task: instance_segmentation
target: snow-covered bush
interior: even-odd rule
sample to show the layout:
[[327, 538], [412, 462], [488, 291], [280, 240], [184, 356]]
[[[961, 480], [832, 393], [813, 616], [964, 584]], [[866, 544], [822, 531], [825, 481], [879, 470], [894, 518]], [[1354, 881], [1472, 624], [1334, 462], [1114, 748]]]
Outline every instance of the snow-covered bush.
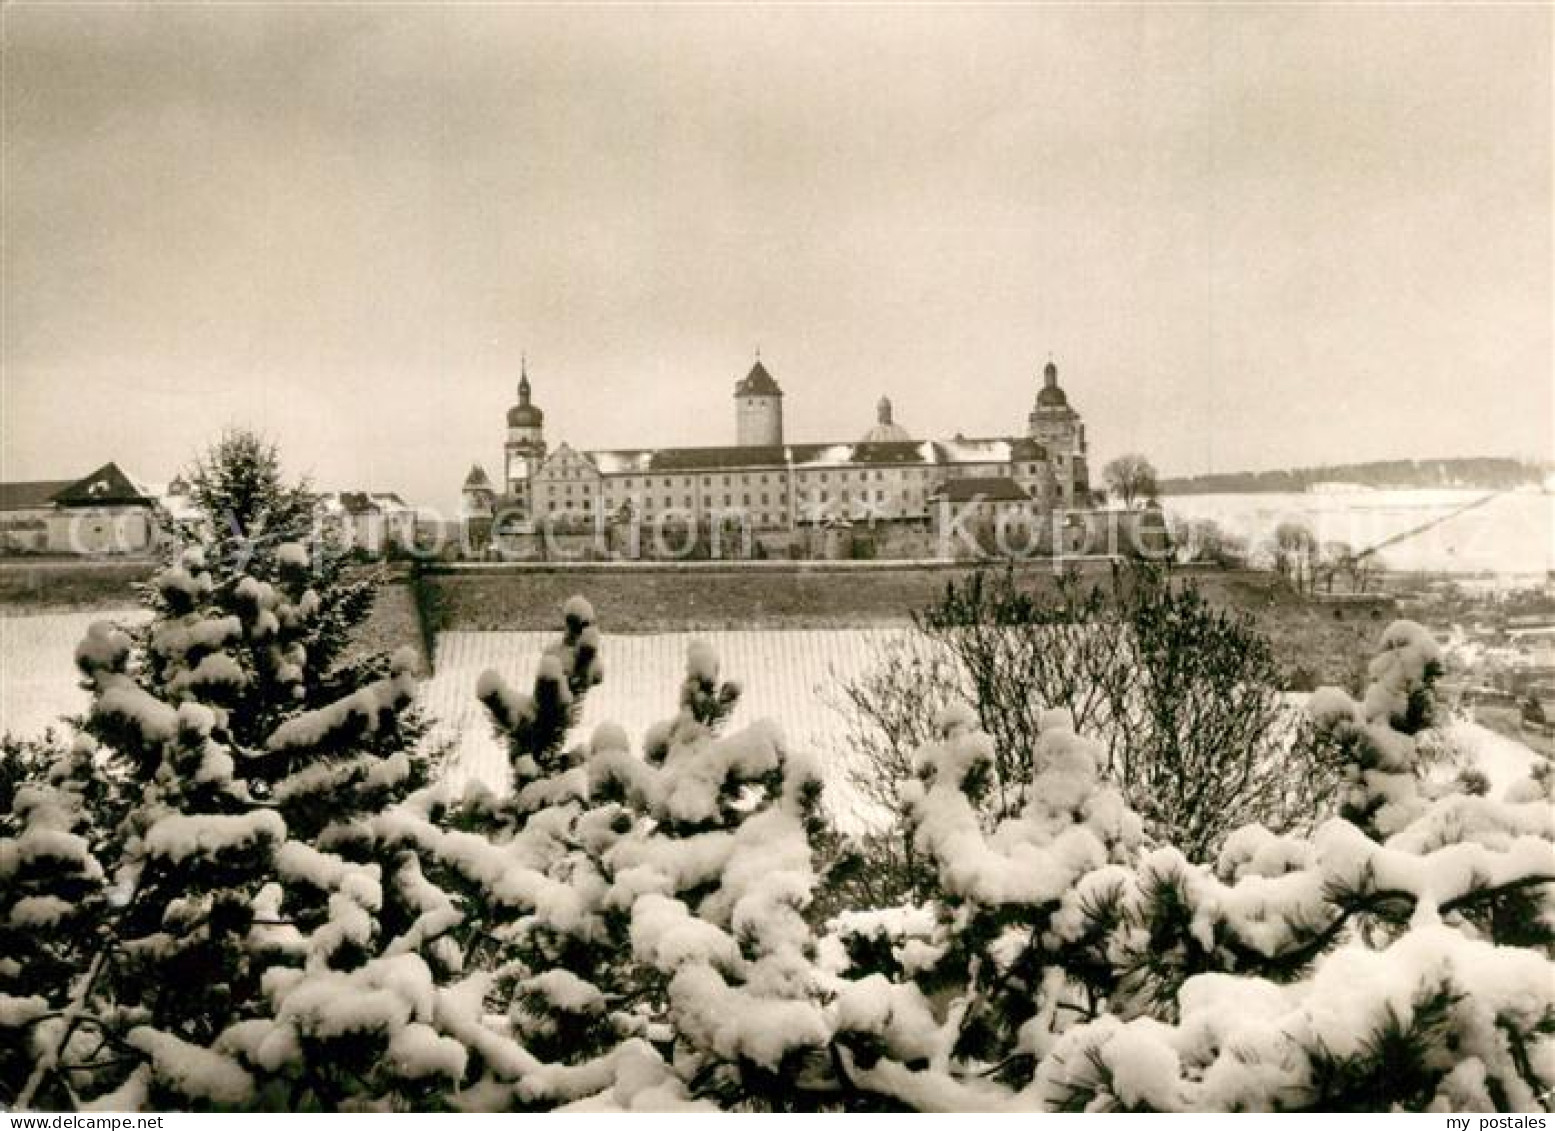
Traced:
[[[882, 977], [896, 983], [896, 1003], [888, 1013], [859, 1012], [855, 1002], [873, 997], [853, 986], [843, 992], [838, 1042], [848, 1052], [856, 1087], [874, 1087], [882, 1058], [894, 1047], [913, 1050], [905, 1065], [934, 1066], [947, 1076], [986, 1071], [1006, 1082], [1025, 1082], [1062, 1024], [1093, 1009], [1112, 981], [1108, 962], [1089, 953], [1089, 933], [1065, 931], [1065, 900], [1091, 877], [1124, 874], [1142, 839], [1142, 822], [1101, 778], [1102, 748], [1074, 734], [1068, 714], [1050, 711], [1034, 752], [1034, 772], [1019, 812], [985, 831], [981, 796], [993, 785], [993, 744], [966, 711], [950, 710], [941, 719], [939, 738], [920, 751], [918, 780], [908, 795], [909, 817], [917, 848], [937, 871], [940, 896], [924, 909], [903, 908], [893, 916], [845, 915], [835, 920], [829, 945], [846, 953], [846, 974], [866, 987]], [[917, 1018], [916, 1033], [906, 1029], [906, 1014]]]
[[1069, 711], [1076, 733], [1103, 745], [1102, 767], [1143, 820], [1151, 837], [1174, 844], [1196, 863], [1211, 863], [1224, 837], [1242, 824], [1258, 822], [1281, 831], [1310, 828], [1333, 788], [1333, 770], [1322, 746], [1290, 743], [1294, 714], [1281, 695], [1284, 683], [1272, 644], [1248, 614], [1214, 604], [1193, 582], [1156, 563], [1130, 561], [1098, 581], [1072, 569], [1038, 585], [1012, 571], [981, 571], [948, 585], [939, 600], [916, 617], [914, 646], [904, 655], [883, 652], [878, 670], [845, 686], [843, 698], [864, 717], [865, 795], [895, 797], [892, 785], [904, 777], [896, 736], [921, 730], [925, 705], [960, 700], [975, 712], [980, 727], [994, 740], [994, 782], [984, 806], [995, 819], [1016, 813], [1034, 768], [1044, 713], [1053, 708]]
[[[1425, 1109], [1544, 1109], [1555, 1077], [1555, 823], [1542, 784], [1529, 780], [1496, 799], [1427, 784], [1418, 739], [1431, 718], [1434, 645], [1419, 627], [1402, 621], [1387, 629], [1362, 703], [1330, 690], [1315, 695], [1312, 708], [1324, 725], [1342, 729], [1348, 765], [1345, 813], [1304, 839], [1249, 826], [1228, 836], [1214, 868], [1193, 865], [1172, 845], [1134, 852], [1138, 819], [1086, 785], [1083, 744], [1054, 727], [1056, 762], [1072, 772], [1044, 782], [1039, 772], [1020, 830], [981, 832], [973, 803], [988, 773], [988, 740], [950, 719], [943, 742], [927, 747], [918, 836], [939, 864], [944, 894], [931, 908], [839, 918], [828, 944], [840, 970], [869, 1008], [847, 1009], [838, 1036], [853, 1054], [852, 1086], [912, 1107], [1046, 1108], [1072, 1110]], [[1101, 802], [1102, 822], [1094, 843], [1082, 834]]]
[[691, 647], [677, 714], [645, 735], [640, 754], [620, 728], [605, 723], [585, 742], [571, 738], [583, 695], [602, 677], [597, 632], [587, 603], [575, 598], [566, 607], [563, 637], [541, 657], [532, 692], [519, 693], [489, 671], [476, 689], [510, 751], [515, 788], [501, 798], [476, 787], [450, 803], [429, 794], [374, 822], [382, 843], [417, 854], [427, 874], [458, 898], [456, 937], [468, 963], [442, 994], [468, 1012], [462, 1038], [471, 1043], [470, 1073], [460, 1102], [481, 1108], [674, 1106], [701, 1098], [771, 1107], [810, 1106], [810, 1088], [826, 1088], [827, 1021], [813, 964], [814, 942], [804, 915], [815, 882], [809, 845], [819, 830], [820, 767], [797, 753], [766, 723], [727, 736], [719, 732], [737, 700], [738, 688], [720, 677], [717, 657], [701, 643]]

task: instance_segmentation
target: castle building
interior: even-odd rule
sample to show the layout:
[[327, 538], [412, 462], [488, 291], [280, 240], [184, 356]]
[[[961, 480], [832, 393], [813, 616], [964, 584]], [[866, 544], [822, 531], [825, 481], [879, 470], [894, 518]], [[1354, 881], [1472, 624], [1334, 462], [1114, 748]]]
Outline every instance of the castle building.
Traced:
[[892, 401], [880, 398], [876, 422], [856, 442], [786, 443], [783, 432], [782, 390], [760, 358], [734, 388], [736, 444], [720, 447], [577, 450], [564, 442], [549, 450], [543, 435], [543, 413], [533, 402], [526, 364], [522, 366], [517, 403], [508, 411], [504, 474], [500, 493], [479, 465], [473, 465], [462, 489], [466, 522], [496, 521], [498, 530], [528, 531], [545, 524], [584, 529], [634, 519], [646, 522], [668, 519], [706, 524], [737, 520], [757, 531], [790, 531], [833, 520], [930, 523], [937, 500], [970, 500], [995, 480], [1000, 507], [1022, 506], [1034, 514], [1085, 507], [1090, 499], [1084, 425], [1058, 383], [1056, 366], [1049, 361], [1023, 436], [919, 441], [894, 420]]

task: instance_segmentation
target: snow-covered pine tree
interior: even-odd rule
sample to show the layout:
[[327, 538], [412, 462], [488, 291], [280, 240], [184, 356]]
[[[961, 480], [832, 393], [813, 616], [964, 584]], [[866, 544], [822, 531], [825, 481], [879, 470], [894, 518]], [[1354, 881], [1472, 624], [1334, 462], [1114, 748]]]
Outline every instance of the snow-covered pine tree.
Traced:
[[[317, 707], [382, 675], [387, 671], [387, 655], [352, 652], [353, 633], [371, 611], [380, 578], [374, 572], [357, 567], [334, 533], [316, 519], [313, 489], [307, 481], [288, 482], [276, 446], [249, 429], [232, 429], [220, 436], [185, 472], [195, 517], [180, 528], [165, 549], [164, 566], [176, 564], [184, 547], [197, 546], [214, 592], [219, 595], [247, 581], [275, 583], [281, 571], [291, 569], [304, 560], [294, 549], [282, 556], [280, 546], [303, 547], [315, 603], [291, 642], [307, 652], [307, 678], [301, 681], [301, 707]], [[156, 612], [164, 612], [160, 587], [151, 584], [143, 589], [144, 600]], [[257, 699], [273, 690], [261, 684], [249, 692]]]
[[98, 929], [107, 898], [103, 866], [94, 853], [93, 827], [100, 818], [105, 784], [93, 763], [93, 744], [83, 737], [63, 751], [44, 743], [30, 750], [7, 751], [6, 755], [44, 760], [18, 781], [0, 815], [0, 1103], [13, 1107], [34, 1072], [33, 1032], [52, 1017], [62, 1017], [71, 1007], [70, 993], [100, 951]]
[[[1515, 785], [1499, 799], [1432, 783], [1423, 756], [1435, 647], [1418, 625], [1390, 626], [1362, 704], [1326, 691], [1315, 697], [1314, 711], [1351, 729], [1337, 747], [1352, 759], [1347, 813], [1303, 839], [1248, 826], [1228, 838], [1215, 869], [1193, 866], [1171, 845], [1100, 864], [1076, 823], [1085, 810], [1084, 775], [1064, 775], [1032, 791], [1051, 840], [1002, 826], [984, 838], [972, 803], [987, 761], [986, 740], [947, 724], [945, 742], [929, 747], [918, 834], [939, 866], [945, 901], [934, 916], [912, 909], [840, 917], [829, 944], [847, 955], [835, 1022], [853, 1086], [911, 1107], [1097, 1110], [1404, 1109], [1547, 1109], [1555, 1071], [1555, 966], [1550, 957], [1555, 915], [1555, 846], [1545, 776]], [[1080, 750], [1065, 737], [1059, 761], [1078, 768]], [[1138, 827], [1131, 814], [1116, 808], [1107, 828]]]
[[[702, 643], [691, 647], [677, 715], [649, 731], [639, 757], [621, 728], [604, 723], [586, 744], [568, 742], [582, 697], [599, 678], [597, 631], [586, 602], [568, 602], [564, 636], [541, 660], [533, 694], [518, 694], [493, 672], [477, 688], [510, 752], [516, 787], [510, 796], [494, 797], [477, 788], [444, 811], [429, 803], [417, 817], [404, 810], [378, 820], [386, 840], [412, 848], [447, 888], [462, 883], [469, 971], [443, 995], [478, 1057], [461, 1101], [471, 1107], [667, 1108], [698, 1100], [778, 1108], [806, 1106], [835, 1093], [825, 1055], [828, 1031], [813, 960], [814, 943], [803, 915], [814, 883], [809, 842], [819, 828], [820, 771], [764, 723], [728, 736], [718, 732], [737, 702], [738, 688], [720, 678], [717, 657]], [[474, 1002], [504, 1018], [499, 1028], [480, 1021]]]
[[[59, 1034], [39, 1028], [40, 1063], [59, 1091], [35, 1085], [28, 1103], [73, 1103], [108, 1091], [107, 1103], [180, 1108], [333, 1104], [413, 1087], [382, 1056], [390, 1031], [374, 1036], [299, 1023], [299, 1000], [372, 964], [386, 940], [376, 917], [383, 907], [380, 863], [362, 858], [359, 821], [403, 796], [423, 775], [416, 720], [401, 719], [414, 694], [413, 654], [396, 656], [389, 674], [323, 707], [298, 711], [290, 689], [305, 683], [307, 657], [290, 643], [316, 606], [300, 546], [288, 543], [276, 549], [284, 564], [274, 584], [249, 578], [218, 591], [195, 549], [155, 578], [163, 608], [138, 649], [126, 635], [99, 625], [78, 650], [78, 660], [95, 693], [85, 726], [108, 762], [123, 765], [136, 801], [99, 853], [112, 859], [112, 880], [100, 926], [102, 951], [78, 994], [84, 1007]], [[255, 699], [251, 688], [265, 682], [274, 696]]]
[[1420, 737], [1436, 723], [1435, 685], [1443, 670], [1435, 642], [1424, 629], [1412, 622], [1398, 621], [1385, 630], [1380, 651], [1368, 666], [1369, 681], [1362, 702], [1356, 703], [1339, 688], [1319, 688], [1309, 708], [1318, 741], [1331, 745], [1345, 769], [1339, 815], [1375, 839], [1389, 835], [1416, 818], [1427, 799]]
[[641, 766], [618, 727], [603, 725], [588, 744], [571, 740], [585, 695], [602, 677], [598, 630], [588, 602], [574, 597], [563, 609], [564, 633], [542, 654], [531, 692], [517, 692], [494, 670], [483, 674], [476, 689], [509, 753], [514, 788], [499, 795], [476, 783], [451, 800], [442, 789], [428, 789], [372, 823], [382, 845], [419, 860], [424, 875], [453, 895], [438, 929], [444, 942], [457, 943], [458, 963], [437, 994], [437, 1017], [470, 1051], [467, 1079], [455, 1102], [466, 1110], [544, 1109], [572, 1105], [662, 1109], [686, 1103], [685, 1091], [647, 1038], [664, 1036], [651, 1027], [654, 982], [645, 983], [630, 950], [631, 903], [612, 903], [611, 850], [639, 832], [642, 818], [628, 803], [624, 783], [637, 781], [631, 768]]
[[[135, 634], [97, 624], [76, 655], [93, 697], [71, 765], [56, 766], [50, 781], [17, 796], [16, 835], [0, 843], [0, 868], [36, 857], [40, 831], [57, 854], [84, 843], [87, 854], [28, 895], [36, 912], [96, 881], [75, 903], [92, 939], [92, 959], [61, 984], [41, 956], [13, 973], [43, 990], [51, 1015], [30, 1019], [23, 1033], [35, 1065], [13, 1097], [27, 1106], [296, 1106], [429, 1101], [464, 1070], [464, 1049], [431, 1029], [431, 985], [438, 952], [423, 920], [439, 895], [415, 873], [414, 859], [378, 858], [365, 819], [391, 806], [426, 778], [422, 723], [412, 709], [415, 655], [342, 663], [346, 634], [371, 604], [307, 544], [281, 539], [303, 513], [300, 491], [280, 486], [272, 450], [242, 436], [225, 438], [194, 477], [208, 508], [233, 497], [235, 550], [214, 508], [197, 527], [212, 545], [177, 548], [146, 589], [154, 619]], [[108, 791], [116, 804], [86, 806], [113, 819], [87, 823], [73, 797]]]
[[645, 820], [604, 855], [613, 883], [606, 902], [630, 912], [629, 935], [637, 985], [651, 991], [643, 1002], [671, 1040], [670, 1059], [691, 1095], [720, 1104], [782, 1110], [810, 1108], [838, 1094], [827, 1051], [830, 1037], [815, 938], [804, 916], [816, 886], [815, 847], [823, 828], [820, 766], [812, 756], [792, 748], [774, 725], [762, 721], [727, 735], [720, 731], [738, 700], [738, 687], [721, 679], [718, 657], [703, 641], [690, 646], [678, 714], [645, 736], [643, 761], [633, 760], [620, 734], [597, 736], [590, 771], [597, 782], [611, 781]]
[[1142, 839], [1142, 821], [1099, 776], [1104, 753], [1098, 743], [1076, 736], [1066, 712], [1047, 713], [1035, 748], [1033, 774], [1019, 811], [986, 832], [980, 814], [995, 771], [992, 744], [965, 709], [951, 709], [940, 720], [939, 737], [918, 753], [918, 774], [906, 797], [916, 848], [937, 872], [939, 895], [928, 905], [842, 914], [832, 921], [827, 953], [845, 975], [836, 1005], [837, 1040], [843, 1077], [858, 1093], [909, 1107], [992, 1103], [1002, 1087], [1025, 1085], [1061, 1029], [1102, 1009], [1113, 975], [1090, 933], [1069, 937], [1057, 930], [1065, 897], [1084, 876], [1124, 873]]
[[1555, 827], [1542, 783], [1530, 779], [1495, 799], [1432, 782], [1423, 752], [1437, 661], [1435, 644], [1420, 626], [1400, 621], [1387, 629], [1362, 703], [1329, 689], [1315, 695], [1312, 708], [1349, 761], [1344, 813], [1304, 840], [1249, 826], [1228, 839], [1214, 873], [1192, 868], [1170, 847], [1153, 851], [1130, 876], [1087, 876], [1064, 901], [1068, 934], [1084, 932], [1099, 901], [1116, 924], [1106, 942], [1121, 983], [1109, 1015], [1067, 1032], [1040, 1066], [1030, 1097], [1048, 1106], [1077, 1109], [1548, 1110], [1555, 1075]]

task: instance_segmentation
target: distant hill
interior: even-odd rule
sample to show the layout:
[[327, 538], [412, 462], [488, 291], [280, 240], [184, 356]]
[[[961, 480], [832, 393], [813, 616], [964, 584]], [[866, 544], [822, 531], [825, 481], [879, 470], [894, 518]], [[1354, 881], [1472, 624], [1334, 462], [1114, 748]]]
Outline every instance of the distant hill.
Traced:
[[1543, 482], [1548, 469], [1536, 463], [1506, 458], [1463, 458], [1453, 459], [1397, 460], [1254, 472], [1225, 473], [1162, 479], [1158, 487], [1163, 496], [1205, 494], [1300, 493], [1320, 484], [1349, 484], [1373, 488], [1452, 488], [1504, 490]]

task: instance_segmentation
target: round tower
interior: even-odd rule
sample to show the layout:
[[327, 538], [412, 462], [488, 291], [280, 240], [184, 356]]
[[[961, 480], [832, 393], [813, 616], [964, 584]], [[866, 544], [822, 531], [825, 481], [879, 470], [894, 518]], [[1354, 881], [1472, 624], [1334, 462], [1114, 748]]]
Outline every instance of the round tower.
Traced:
[[783, 445], [782, 402], [783, 392], [759, 359], [759, 354], [749, 374], [736, 384], [735, 395], [737, 422], [737, 445], [744, 447], [770, 447]]

